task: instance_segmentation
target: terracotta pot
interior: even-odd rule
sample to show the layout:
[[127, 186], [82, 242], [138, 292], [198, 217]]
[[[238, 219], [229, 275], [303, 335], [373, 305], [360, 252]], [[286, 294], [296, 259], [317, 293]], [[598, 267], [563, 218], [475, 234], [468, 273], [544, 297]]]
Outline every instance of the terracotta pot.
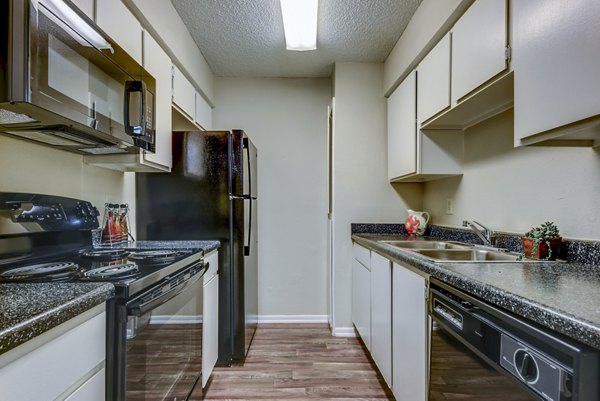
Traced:
[[525, 237], [521, 237], [522, 246], [526, 257], [534, 259], [540, 259], [555, 260], [559, 254], [562, 239], [561, 237], [555, 238], [550, 240], [550, 247], [552, 251], [552, 255], [548, 258], [549, 251], [547, 243], [543, 241], [539, 243], [537, 249], [537, 253], [532, 255], [532, 251], [534, 246], [534, 240], [530, 238]]

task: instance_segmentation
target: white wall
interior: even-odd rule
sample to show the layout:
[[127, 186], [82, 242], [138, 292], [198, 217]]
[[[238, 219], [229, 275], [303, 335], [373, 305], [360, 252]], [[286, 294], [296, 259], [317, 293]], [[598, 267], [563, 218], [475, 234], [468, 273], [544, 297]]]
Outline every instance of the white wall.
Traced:
[[[101, 223], [105, 202], [119, 203], [127, 202], [134, 207], [134, 181], [129, 177], [126, 181], [124, 173], [90, 166], [84, 164], [80, 155], [59, 150], [0, 135], [0, 191], [9, 192], [27, 192], [47, 194], [78, 198], [90, 201], [99, 209]], [[132, 225], [136, 221], [133, 214], [130, 218]]]
[[[600, 198], [600, 151], [589, 148], [541, 147], [513, 148], [513, 111], [510, 110], [465, 131], [465, 160], [463, 177], [430, 182], [425, 185], [424, 208], [432, 213], [432, 221], [436, 224], [459, 226], [463, 219], [475, 219], [495, 230], [525, 232], [532, 226], [551, 220], [557, 223], [563, 236], [574, 238], [600, 239], [600, 210], [598, 206]], [[446, 198], [454, 197], [455, 207], [454, 215], [445, 214]]]
[[352, 260], [351, 223], [384, 223], [403, 222], [406, 217], [406, 209], [410, 207], [418, 209], [421, 207], [422, 184], [407, 184], [391, 186], [387, 178], [387, 145], [386, 102], [382, 93], [383, 79], [383, 63], [336, 63], [334, 75], [334, 94], [335, 98], [334, 117], [334, 256], [334, 329], [342, 331], [352, 327], [351, 316], [351, 264]]
[[216, 106], [213, 115], [214, 127], [223, 129], [240, 128], [245, 130], [258, 149], [258, 245], [259, 277], [259, 315], [326, 315], [326, 273], [325, 269], [327, 196], [326, 177], [326, 160], [327, 106], [330, 102], [331, 90], [331, 79], [275, 79], [217, 78], [215, 82]]

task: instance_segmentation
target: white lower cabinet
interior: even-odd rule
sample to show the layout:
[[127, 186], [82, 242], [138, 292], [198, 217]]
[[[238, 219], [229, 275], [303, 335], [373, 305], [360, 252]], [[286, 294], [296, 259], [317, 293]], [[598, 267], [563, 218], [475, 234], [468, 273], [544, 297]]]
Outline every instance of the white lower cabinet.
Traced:
[[392, 273], [392, 308], [393, 312], [392, 323], [393, 386], [392, 390], [397, 401], [427, 401], [427, 379], [428, 321], [426, 296], [427, 292], [427, 280], [423, 277], [394, 262]]
[[203, 292], [203, 326], [202, 349], [202, 387], [205, 387], [216, 363], [218, 358], [218, 284], [219, 280], [218, 269], [218, 253], [215, 251], [206, 258], [209, 265], [209, 269], [204, 277]]
[[[352, 321], [359, 334], [368, 350], [371, 350], [371, 283], [370, 285], [371, 276], [370, 267], [365, 266], [357, 259], [353, 257], [352, 266]], [[360, 247], [355, 244], [354, 247]], [[366, 249], [361, 247], [359, 248]]]
[[40, 400], [105, 401], [105, 361], [106, 317], [104, 303], [60, 325], [5, 353], [0, 356], [0, 400], [21, 401]]
[[392, 388], [392, 291], [392, 263], [384, 257], [372, 251], [371, 256], [371, 355], [389, 387]]

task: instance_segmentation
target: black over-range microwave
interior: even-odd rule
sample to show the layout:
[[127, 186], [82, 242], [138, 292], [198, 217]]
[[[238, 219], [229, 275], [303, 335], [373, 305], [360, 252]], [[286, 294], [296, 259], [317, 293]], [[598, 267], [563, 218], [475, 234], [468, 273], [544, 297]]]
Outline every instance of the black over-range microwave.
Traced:
[[136, 153], [141, 148], [154, 153], [155, 131], [154, 100], [155, 80], [151, 75], [69, 0], [2, 0], [0, 4], [0, 133], [85, 155], [103, 154]]

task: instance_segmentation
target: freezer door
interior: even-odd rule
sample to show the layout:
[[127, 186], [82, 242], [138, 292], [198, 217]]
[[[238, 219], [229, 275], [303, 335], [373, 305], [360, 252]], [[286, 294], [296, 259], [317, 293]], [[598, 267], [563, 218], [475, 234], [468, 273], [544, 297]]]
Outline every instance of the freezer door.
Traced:
[[257, 149], [247, 136], [244, 136], [243, 141], [243, 189], [244, 195], [249, 196], [255, 200], [257, 197]]

